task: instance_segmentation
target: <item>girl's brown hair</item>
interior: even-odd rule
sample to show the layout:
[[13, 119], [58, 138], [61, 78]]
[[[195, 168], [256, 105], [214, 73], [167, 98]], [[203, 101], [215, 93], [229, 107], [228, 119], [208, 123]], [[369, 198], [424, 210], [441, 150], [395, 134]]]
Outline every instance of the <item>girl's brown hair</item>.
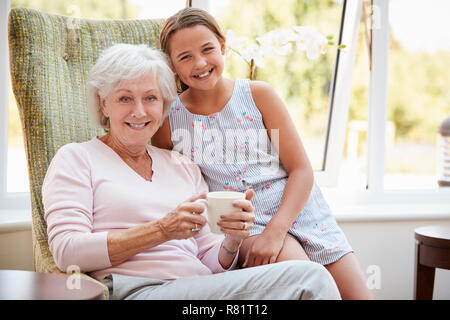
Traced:
[[[182, 29], [196, 26], [197, 25], [202, 25], [206, 27], [215, 34], [220, 43], [224, 43], [226, 39], [214, 17], [207, 12], [207, 11], [196, 8], [184, 8], [166, 20], [160, 32], [160, 40], [161, 50], [168, 55], [170, 60], [170, 39], [173, 34]], [[181, 92], [187, 89], [189, 87], [179, 80], [178, 76], [176, 76], [178, 91]]]

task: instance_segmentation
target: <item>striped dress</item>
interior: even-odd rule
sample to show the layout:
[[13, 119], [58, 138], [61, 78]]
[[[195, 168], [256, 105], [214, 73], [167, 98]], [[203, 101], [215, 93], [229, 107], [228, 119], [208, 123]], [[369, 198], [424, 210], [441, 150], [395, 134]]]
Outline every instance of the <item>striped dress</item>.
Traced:
[[[274, 145], [278, 139], [277, 131], [272, 131], [270, 140], [263, 122], [262, 116], [254, 102], [247, 79], [235, 79], [232, 97], [221, 111], [208, 115], [193, 114], [185, 108], [178, 97], [171, 107], [169, 117], [172, 142], [175, 150], [191, 158], [200, 168], [211, 191], [244, 191], [251, 187], [255, 192], [252, 202], [255, 209], [255, 223], [250, 235], [260, 234], [271, 218], [279, 208], [288, 176], [280, 161]], [[298, 240], [311, 260], [325, 265], [335, 262], [352, 250], [344, 234], [337, 224], [318, 186], [314, 183], [308, 201], [291, 226], [289, 233]]]

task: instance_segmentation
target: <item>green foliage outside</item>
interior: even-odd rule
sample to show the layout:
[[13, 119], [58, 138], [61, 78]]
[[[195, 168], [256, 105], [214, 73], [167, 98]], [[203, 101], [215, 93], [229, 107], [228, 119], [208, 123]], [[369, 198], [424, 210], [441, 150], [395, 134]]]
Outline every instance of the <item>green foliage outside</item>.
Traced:
[[[440, 124], [450, 113], [450, 52], [437, 52], [432, 54], [424, 52], [412, 52], [405, 50], [397, 40], [391, 35], [388, 74], [388, 120], [393, 122], [395, 126], [395, 138], [397, 143], [408, 142], [435, 144], [436, 140], [437, 130]], [[351, 101], [349, 119], [367, 120], [367, 109], [369, 76], [367, 50], [363, 41], [363, 34], [361, 29], [355, 67]]]
[[[396, 143], [404, 141], [435, 144], [437, 129], [442, 120], [450, 114], [450, 52], [439, 52], [432, 54], [421, 52], [410, 52], [404, 49], [391, 33], [390, 45], [389, 66], [388, 119], [394, 123]], [[329, 89], [336, 53], [335, 48], [331, 48], [327, 54], [317, 61], [309, 61], [300, 54], [293, 53], [285, 57], [280, 57], [268, 62], [264, 68], [257, 71], [257, 79], [265, 80], [275, 87], [295, 116], [298, 127], [302, 135], [316, 137], [323, 134], [327, 124]], [[291, 0], [280, 2], [268, 0], [250, 1], [231, 0], [231, 9], [224, 12], [219, 17], [224, 30], [231, 29], [238, 35], [243, 35], [254, 39], [266, 32], [277, 29], [286, 28], [296, 25], [308, 25], [316, 28], [325, 35], [332, 34], [337, 42], [342, 7], [331, 0], [310, 1], [306, 0]], [[368, 87], [369, 77], [367, 50], [364, 42], [363, 25], [361, 25], [352, 92], [349, 120], [367, 120]], [[233, 77], [246, 77], [246, 64], [231, 56], [228, 63], [228, 74]]]
[[[271, 84], [284, 100], [302, 136], [323, 138], [326, 131], [328, 112], [330, 85], [337, 51], [336, 47], [331, 47], [327, 54], [322, 56], [317, 60], [308, 60], [303, 52], [296, 52], [296, 50], [286, 56], [281, 56], [265, 59], [265, 68], [257, 68], [256, 75], [256, 80], [263, 80]], [[225, 33], [229, 29], [233, 30], [237, 36], [245, 36], [253, 40], [267, 32], [274, 30], [285, 29], [301, 25], [314, 27], [325, 35], [332, 34], [337, 42], [340, 22], [341, 7], [331, 0], [312, 1], [290, 0], [280, 2], [268, 0], [248, 1], [230, 0], [230, 9], [225, 10], [217, 17]], [[248, 65], [239, 57], [233, 54], [227, 58], [227, 76], [234, 78], [248, 77]]]
[[11, 0], [11, 7], [24, 7], [37, 9], [49, 13], [72, 16], [93, 19], [120, 19], [133, 17], [137, 15], [138, 8], [129, 1], [125, 0], [110, 0], [106, 1], [96, 0], [79, 0], [75, 1], [71, 0]]

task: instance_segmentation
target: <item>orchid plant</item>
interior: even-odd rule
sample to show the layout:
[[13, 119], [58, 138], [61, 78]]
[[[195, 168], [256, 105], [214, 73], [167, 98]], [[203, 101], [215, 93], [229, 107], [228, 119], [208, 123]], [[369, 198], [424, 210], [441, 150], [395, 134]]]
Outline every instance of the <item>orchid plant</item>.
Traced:
[[[319, 32], [313, 28], [305, 26], [296, 26], [289, 29], [284, 29], [276, 31], [271, 31], [261, 36], [256, 38], [256, 43], [250, 43], [247, 37], [237, 37], [232, 30], [228, 30], [226, 35], [228, 51], [239, 55], [249, 66], [250, 71], [249, 78], [254, 81], [256, 67], [264, 68], [264, 59], [278, 55], [286, 55], [292, 51], [295, 43], [297, 49], [305, 52], [308, 59], [312, 60], [317, 59], [320, 55], [325, 53], [328, 46], [334, 44], [332, 40], [333, 36], [324, 36]], [[346, 45], [339, 45], [338, 48], [341, 49]]]

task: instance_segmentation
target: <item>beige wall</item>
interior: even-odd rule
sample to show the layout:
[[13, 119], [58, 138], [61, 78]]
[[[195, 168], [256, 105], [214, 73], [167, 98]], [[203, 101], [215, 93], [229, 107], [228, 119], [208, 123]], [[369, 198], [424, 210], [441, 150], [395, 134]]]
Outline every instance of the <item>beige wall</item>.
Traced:
[[31, 231], [24, 231], [8, 232], [0, 233], [0, 269], [29, 270], [33, 270], [32, 239], [31, 235]]
[[[369, 269], [370, 273], [366, 273], [369, 278], [378, 276], [373, 270], [380, 270], [379, 279], [380, 289], [372, 289], [376, 299], [413, 299], [414, 271], [414, 256], [415, 250], [414, 229], [419, 226], [449, 222], [449, 220], [416, 220], [413, 221], [352, 222], [340, 222], [339, 224], [346, 234], [365, 272], [369, 266], [376, 266], [375, 269]], [[33, 269], [31, 234], [28, 230], [8, 233], [0, 233], [0, 269], [10, 269], [29, 270]], [[450, 270], [437, 270], [435, 284], [434, 299], [450, 299]]]
[[[347, 236], [357, 256], [364, 271], [366, 271], [369, 266], [374, 265], [379, 267], [380, 275], [380, 289], [373, 289], [372, 291], [377, 299], [413, 299], [415, 248], [414, 229], [421, 226], [428, 225], [433, 225], [441, 223], [449, 223], [449, 220], [442, 220], [422, 221], [418, 220], [416, 221], [393, 221], [371, 222], [341, 222], [339, 224]], [[436, 273], [434, 299], [450, 299], [450, 271], [438, 269]], [[375, 274], [373, 273], [365, 274], [369, 277]]]

